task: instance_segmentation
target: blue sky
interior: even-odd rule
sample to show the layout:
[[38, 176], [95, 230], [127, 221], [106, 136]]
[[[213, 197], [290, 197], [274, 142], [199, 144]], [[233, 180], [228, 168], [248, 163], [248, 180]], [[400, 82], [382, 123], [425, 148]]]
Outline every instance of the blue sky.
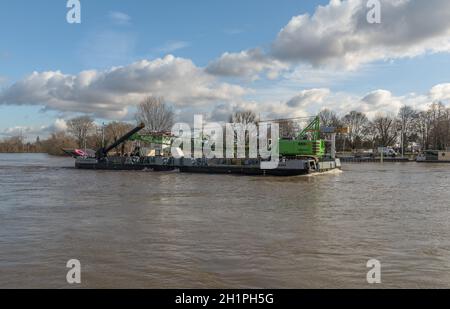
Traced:
[[[386, 17], [379, 29], [364, 25], [354, 29], [349, 28], [350, 17], [344, 12], [351, 10], [366, 12], [365, 0], [337, 1], [249, 0], [208, 1], [204, 0], [185, 0], [157, 1], [81, 0], [82, 24], [68, 24], [66, 20], [66, 0], [27, 1], [23, 0], [1, 0], [0, 8], [0, 134], [7, 136], [23, 130], [30, 136], [47, 134], [55, 129], [54, 121], [67, 119], [79, 114], [88, 113], [100, 121], [112, 119], [132, 119], [133, 106], [146, 94], [162, 95], [183, 115], [198, 112], [209, 114], [213, 120], [225, 113], [241, 108], [252, 108], [273, 117], [289, 114], [306, 115], [327, 107], [342, 113], [349, 109], [359, 109], [372, 114], [379, 110], [392, 113], [403, 103], [421, 107], [433, 100], [448, 100], [450, 54], [447, 46], [449, 25], [441, 11], [449, 11], [448, 1], [435, 0], [429, 1], [431, 8], [412, 0], [403, 7], [392, 7], [382, 0], [382, 12]], [[406, 23], [417, 19], [421, 10], [428, 14], [430, 21], [421, 21], [432, 29], [424, 33], [422, 24], [411, 23], [411, 27], [419, 27], [417, 32], [404, 32], [396, 21], [395, 13], [406, 17]], [[282, 31], [294, 17], [308, 14], [310, 19], [291, 23], [291, 30]], [[345, 45], [340, 42], [355, 42], [359, 44], [357, 52], [352, 48], [334, 51]], [[75, 80], [82, 81], [84, 89], [73, 86]], [[79, 74], [88, 70], [94, 73], [88, 78]], [[371, 43], [362, 43], [367, 36], [373, 36]], [[98, 89], [113, 93], [106, 98]], [[34, 71], [38, 74], [32, 81], [27, 80]], [[109, 72], [117, 67], [123, 67], [122, 72]], [[147, 78], [148, 84], [134, 85]], [[113, 80], [115, 88], [105, 82]], [[156, 87], [158, 81], [165, 85]]]
[[[317, 4], [312, 1], [233, 0], [219, 1], [195, 0], [191, 1], [175, 0], [153, 1], [137, 0], [126, 1], [120, 0], [104, 0], [82, 1], [82, 22], [79, 26], [66, 23], [66, 0], [25, 1], [1, 0], [0, 20], [2, 27], [0, 48], [4, 53], [8, 53], [8, 59], [2, 59], [2, 72], [12, 79], [19, 79], [31, 71], [60, 70], [69, 73], [75, 73], [85, 69], [99, 69], [114, 65], [126, 65], [131, 61], [164, 55], [164, 46], [172, 41], [181, 41], [189, 43], [187, 47], [176, 51], [175, 55], [192, 59], [197, 65], [205, 65], [214, 58], [219, 56], [225, 51], [237, 51], [269, 43], [292, 16], [298, 13], [313, 10]], [[127, 53], [120, 54], [115, 50], [113, 41], [108, 42], [112, 46], [105, 46], [104, 50], [97, 50], [98, 54], [89, 54], [93, 51], [88, 44], [98, 36], [109, 32], [127, 41], [130, 46]], [[128, 15], [130, 19], [128, 24], [119, 24], [110, 16], [112, 12], [120, 12]], [[114, 62], [100, 60], [101, 52], [110, 53]], [[327, 3], [320, 1], [316, 3]]]

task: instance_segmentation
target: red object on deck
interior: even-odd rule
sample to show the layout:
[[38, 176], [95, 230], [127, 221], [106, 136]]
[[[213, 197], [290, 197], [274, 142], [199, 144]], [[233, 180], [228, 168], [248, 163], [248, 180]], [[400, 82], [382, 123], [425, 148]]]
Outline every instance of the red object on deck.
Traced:
[[85, 151], [79, 149], [75, 149], [74, 152], [75, 155], [80, 156], [87, 156], [86, 152], [83, 152]]

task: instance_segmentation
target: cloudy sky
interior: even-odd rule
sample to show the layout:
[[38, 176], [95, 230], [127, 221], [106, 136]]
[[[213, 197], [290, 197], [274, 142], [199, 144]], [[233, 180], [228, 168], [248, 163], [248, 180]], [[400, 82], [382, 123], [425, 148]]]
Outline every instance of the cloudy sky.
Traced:
[[198, 0], [135, 0], [131, 1], [109, 0], [81, 0], [81, 24], [68, 24], [66, 20], [66, 0], [1, 0], [0, 5], [0, 137], [16, 134], [21, 131], [30, 137], [46, 135], [53, 131], [64, 129], [66, 120], [80, 114], [90, 114], [99, 122], [111, 120], [132, 120], [136, 105], [147, 95], [163, 96], [175, 108], [180, 121], [192, 121], [193, 113], [201, 113], [211, 120], [224, 120], [234, 110], [252, 108], [267, 119], [271, 118], [313, 115], [325, 107], [342, 114], [352, 110], [365, 111], [371, 117], [378, 113], [395, 114], [405, 103], [422, 110], [433, 101], [449, 102], [450, 94], [450, 0], [381, 0], [381, 24], [367, 23], [368, 0], [295, 1], [291, 0], [232, 0], [220, 1]]

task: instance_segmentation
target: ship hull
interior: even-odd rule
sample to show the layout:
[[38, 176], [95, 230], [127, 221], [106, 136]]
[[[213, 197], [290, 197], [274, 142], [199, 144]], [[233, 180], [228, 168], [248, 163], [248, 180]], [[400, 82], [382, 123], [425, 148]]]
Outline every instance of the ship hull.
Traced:
[[277, 169], [265, 170], [258, 168], [234, 167], [221, 167], [215, 166], [213, 167], [183, 167], [179, 168], [180, 172], [186, 173], [209, 174], [227, 174], [238, 175], [261, 176], [293, 176], [306, 175], [310, 173], [310, 170], [304, 169], [301, 170], [297, 169], [290, 170], [288, 169]]
[[163, 172], [177, 170], [183, 173], [210, 174], [254, 175], [255, 176], [297, 176], [310, 174], [324, 172], [340, 168], [340, 160], [321, 162], [317, 164], [312, 160], [291, 160], [280, 162], [277, 168], [273, 169], [261, 169], [261, 162], [253, 162], [234, 165], [224, 164], [217, 164], [217, 161], [209, 161], [184, 159], [162, 158], [139, 160], [135, 161], [129, 158], [117, 158], [109, 160], [101, 160], [80, 158], [76, 160], [75, 167], [79, 169], [98, 170], [125, 171], [142, 171], [146, 170]]
[[98, 162], [99, 163], [87, 162], [76, 162], [75, 168], [79, 169], [96, 170], [105, 170], [128, 171], [142, 171], [146, 170], [159, 171], [172, 171], [176, 169], [175, 167], [171, 166], [165, 166], [150, 164], [113, 164]]

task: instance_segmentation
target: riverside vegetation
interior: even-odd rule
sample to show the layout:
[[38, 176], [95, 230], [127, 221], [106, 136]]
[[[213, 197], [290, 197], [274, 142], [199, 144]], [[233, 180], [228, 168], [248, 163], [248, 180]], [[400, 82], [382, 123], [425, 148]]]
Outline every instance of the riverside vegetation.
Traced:
[[[344, 151], [354, 151], [358, 149], [374, 149], [380, 146], [388, 146], [402, 148], [407, 151], [431, 149], [440, 150], [445, 150], [450, 147], [450, 109], [440, 102], [430, 104], [428, 110], [418, 111], [409, 106], [403, 106], [396, 116], [388, 115], [379, 113], [371, 119], [363, 112], [353, 111], [341, 116], [327, 109], [322, 110], [319, 114], [322, 126], [333, 127], [349, 127], [348, 134], [337, 135], [337, 149]], [[80, 116], [67, 121], [67, 130], [52, 133], [47, 139], [41, 140], [38, 136], [35, 141], [30, 141], [24, 136], [11, 136], [0, 140], [0, 152], [7, 153], [35, 153], [40, 152], [55, 155], [63, 155], [62, 148], [87, 148], [96, 149], [101, 147], [104, 141], [107, 144], [113, 142], [131, 129], [133, 124], [115, 121], [103, 126], [98, 126], [90, 116]], [[144, 122], [150, 131], [169, 131], [174, 122], [174, 111], [165, 103], [163, 98], [148, 97], [139, 107], [135, 118], [139, 122]], [[253, 122], [257, 124], [258, 120], [254, 111], [239, 111], [231, 115], [230, 120]], [[288, 137], [295, 126], [288, 120], [280, 123], [280, 133]], [[119, 150], [122, 154], [130, 151], [131, 147], [130, 143], [125, 143]]]

